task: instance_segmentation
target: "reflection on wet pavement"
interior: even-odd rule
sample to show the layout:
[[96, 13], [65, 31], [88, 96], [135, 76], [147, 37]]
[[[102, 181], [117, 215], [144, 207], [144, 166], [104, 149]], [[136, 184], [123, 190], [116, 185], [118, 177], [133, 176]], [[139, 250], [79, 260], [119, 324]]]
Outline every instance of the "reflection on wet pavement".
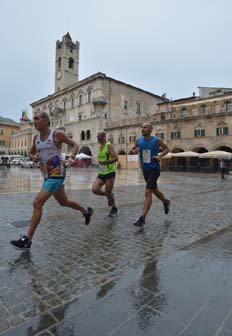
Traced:
[[72, 210], [60, 207], [52, 197], [47, 203], [30, 252], [24, 254], [11, 248], [8, 241], [25, 231], [31, 215], [33, 199], [40, 188], [42, 180], [38, 170], [13, 168], [9, 171], [0, 169], [0, 202], [1, 206], [0, 219], [1, 238], [0, 273], [0, 335], [9, 336], [39, 335], [43, 336], [108, 335], [121, 336], [132, 335], [203, 336], [212, 335], [219, 336], [232, 334], [232, 233], [231, 220], [232, 178], [228, 177], [225, 184], [217, 175], [173, 173], [162, 173], [159, 183], [160, 189], [173, 200], [169, 216], [164, 215], [162, 205], [155, 198], [147, 218], [145, 230], [141, 233], [132, 224], [141, 212], [144, 196], [144, 181], [139, 171], [119, 171], [116, 182], [115, 193], [120, 212], [118, 218], [110, 219], [108, 215], [109, 209], [105, 198], [93, 196], [90, 189], [96, 174], [95, 170], [68, 170], [66, 188], [69, 196], [76, 199], [83, 204], [92, 204], [96, 210], [91, 224], [86, 227], [80, 214]]

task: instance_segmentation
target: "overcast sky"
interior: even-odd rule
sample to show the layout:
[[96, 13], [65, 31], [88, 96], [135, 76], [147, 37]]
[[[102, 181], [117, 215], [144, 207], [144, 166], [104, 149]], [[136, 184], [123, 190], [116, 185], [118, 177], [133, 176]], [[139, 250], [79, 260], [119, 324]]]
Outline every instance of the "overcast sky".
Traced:
[[69, 32], [73, 40], [80, 42], [80, 59], [79, 70], [81, 79], [100, 71], [111, 77], [160, 95], [166, 93], [168, 98], [177, 98], [189, 96], [194, 92], [198, 93], [198, 86], [213, 86], [232, 87], [232, 59], [231, 26], [232, 0], [90, 0], [86, 1], [70, 0], [0, 0], [0, 33], [1, 49], [0, 56], [1, 74], [0, 85], [1, 99], [0, 116], [12, 118], [18, 122], [23, 109], [27, 108], [31, 117], [30, 103], [54, 93], [55, 51], [56, 40], [61, 40], [63, 35]]

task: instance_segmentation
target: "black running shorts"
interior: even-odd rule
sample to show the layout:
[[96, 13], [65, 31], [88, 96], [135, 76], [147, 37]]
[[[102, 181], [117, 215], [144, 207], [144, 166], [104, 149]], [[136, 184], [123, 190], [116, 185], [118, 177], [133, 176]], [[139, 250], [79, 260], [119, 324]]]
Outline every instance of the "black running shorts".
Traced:
[[160, 175], [160, 170], [158, 169], [153, 169], [151, 170], [143, 170], [143, 175], [145, 180], [147, 184], [146, 185], [146, 189], [150, 189], [152, 190], [156, 188], [157, 188], [157, 181]]

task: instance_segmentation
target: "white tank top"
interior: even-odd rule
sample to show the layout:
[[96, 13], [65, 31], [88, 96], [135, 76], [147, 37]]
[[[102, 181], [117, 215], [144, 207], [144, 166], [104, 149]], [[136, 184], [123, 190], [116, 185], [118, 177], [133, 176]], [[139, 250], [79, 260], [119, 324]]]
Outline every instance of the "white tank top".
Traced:
[[55, 145], [54, 140], [54, 129], [51, 129], [49, 134], [46, 140], [42, 141], [39, 134], [35, 142], [36, 150], [39, 155], [41, 166], [41, 171], [45, 179], [46, 178], [64, 178], [65, 176], [65, 170], [61, 152], [61, 148], [59, 148]]

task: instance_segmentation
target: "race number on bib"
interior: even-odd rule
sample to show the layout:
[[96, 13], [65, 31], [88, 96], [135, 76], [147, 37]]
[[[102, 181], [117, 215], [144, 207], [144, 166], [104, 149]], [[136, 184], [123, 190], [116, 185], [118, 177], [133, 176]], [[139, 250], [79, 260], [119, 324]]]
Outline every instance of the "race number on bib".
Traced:
[[151, 150], [146, 150], [145, 148], [142, 152], [143, 163], [151, 163]]
[[107, 168], [106, 165], [103, 165], [99, 164], [99, 171], [105, 172]]

